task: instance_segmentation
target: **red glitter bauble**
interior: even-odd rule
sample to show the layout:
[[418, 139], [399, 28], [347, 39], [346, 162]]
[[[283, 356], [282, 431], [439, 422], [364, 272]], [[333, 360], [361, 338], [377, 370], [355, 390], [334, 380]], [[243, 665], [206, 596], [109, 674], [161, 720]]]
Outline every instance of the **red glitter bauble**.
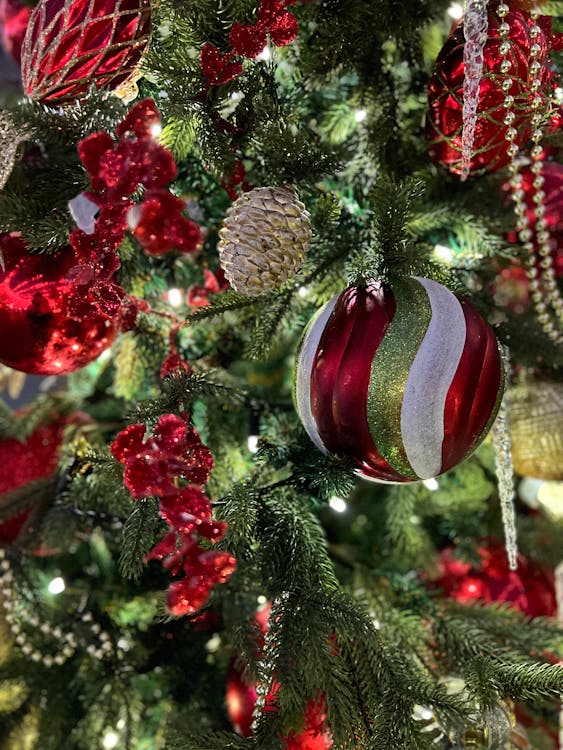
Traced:
[[[507, 152], [510, 142], [505, 137], [509, 127], [516, 129], [515, 145], [522, 147], [531, 135], [531, 119], [535, 111], [530, 104], [536, 95], [545, 101], [547, 93], [555, 84], [548, 62], [548, 53], [551, 41], [551, 19], [541, 17], [536, 22], [542, 31], [533, 39], [529, 29], [536, 24], [528, 13], [511, 9], [504, 20], [509, 26], [510, 49], [507, 55], [500, 55], [499, 48], [502, 42], [498, 29], [500, 22], [495, 12], [490, 12], [488, 38], [483, 51], [484, 62], [480, 90], [471, 169], [472, 174], [492, 172], [508, 164], [511, 158]], [[434, 161], [457, 175], [461, 172], [461, 155], [462, 149], [464, 65], [463, 61], [464, 39], [463, 27], [459, 26], [452, 34], [439, 54], [428, 89], [429, 107], [426, 125], [426, 134], [429, 141], [429, 154]], [[530, 86], [529, 68], [533, 59], [542, 66], [539, 89], [535, 93]], [[504, 103], [508, 93], [515, 99], [511, 111], [516, 116], [510, 126], [503, 122], [507, 113]], [[511, 62], [509, 74], [512, 86], [504, 92], [501, 83], [508, 77], [499, 70], [503, 59]], [[539, 52], [534, 58], [530, 54], [530, 47], [535, 44], [539, 46]]]
[[53, 255], [31, 254], [20, 238], [14, 235], [4, 235], [0, 240], [0, 247], [4, 265], [0, 272], [0, 362], [23, 372], [47, 375], [65, 374], [81, 368], [99, 356], [112, 342], [116, 333], [114, 326], [101, 314], [90, 313], [85, 319], [79, 320], [69, 317], [67, 310], [68, 303], [75, 293], [72, 282], [67, 275], [77, 262], [71, 248], [64, 249]]
[[32, 14], [22, 48], [22, 78], [25, 91], [31, 99], [47, 103], [60, 103], [83, 98], [92, 84], [114, 90], [130, 81], [136, 75], [141, 58], [149, 43], [151, 26], [150, 0], [40, 0]]
[[509, 570], [505, 547], [496, 541], [490, 540], [486, 545], [477, 548], [480, 559], [480, 563], [474, 566], [455, 558], [453, 547], [442, 551], [440, 557], [441, 576], [435, 583], [448, 596], [454, 598], [461, 603], [479, 600], [489, 603], [509, 603], [516, 609], [531, 617], [544, 616], [554, 616], [557, 611], [553, 573], [545, 569], [534, 561], [518, 554], [518, 569], [514, 571]]
[[[24, 442], [13, 439], [0, 440], [0, 506], [4, 505], [2, 495], [35, 480], [49, 477], [56, 468], [64, 429], [69, 423], [69, 419], [61, 418], [39, 428]], [[32, 508], [27, 508], [23, 511], [0, 523], [0, 544], [9, 544], [16, 540], [20, 533], [25, 522], [31, 512]]]
[[378, 481], [407, 482], [430, 478], [447, 471], [465, 459], [485, 437], [497, 411], [503, 389], [502, 368], [498, 345], [492, 329], [468, 302], [459, 299], [445, 287], [429, 279], [410, 277], [390, 285], [375, 281], [364, 287], [351, 287], [331, 299], [310, 323], [303, 337], [295, 368], [295, 404], [307, 433], [322, 452], [351, 456], [361, 475]]

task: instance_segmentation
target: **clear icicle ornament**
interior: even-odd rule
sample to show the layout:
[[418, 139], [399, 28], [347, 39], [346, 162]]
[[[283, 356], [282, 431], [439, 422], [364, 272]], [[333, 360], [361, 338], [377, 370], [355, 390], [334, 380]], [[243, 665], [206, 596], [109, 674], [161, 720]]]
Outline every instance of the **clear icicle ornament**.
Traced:
[[484, 61], [483, 51], [488, 37], [488, 25], [487, 0], [467, 0], [467, 4], [463, 24], [465, 43], [463, 53], [464, 73], [462, 118], [463, 116], [462, 144], [461, 181], [465, 181], [470, 173], [470, 164], [472, 156], [479, 99], [480, 85], [482, 76]]
[[[518, 566], [517, 561], [517, 541], [516, 522], [514, 504], [514, 497], [515, 493], [508, 416], [508, 389], [505, 389], [505, 393], [492, 431], [499, 493], [507, 556], [510, 570], [516, 570]], [[509, 360], [508, 353], [505, 349], [503, 358], [507, 375], [509, 371]]]

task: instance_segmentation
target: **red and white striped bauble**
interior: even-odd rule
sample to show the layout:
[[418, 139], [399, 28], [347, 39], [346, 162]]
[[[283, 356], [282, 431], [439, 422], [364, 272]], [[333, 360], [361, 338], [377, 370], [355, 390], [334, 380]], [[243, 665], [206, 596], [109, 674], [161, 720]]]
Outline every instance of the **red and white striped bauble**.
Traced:
[[306, 329], [296, 360], [294, 394], [297, 410], [307, 433], [322, 452], [351, 455], [364, 477], [387, 482], [406, 482], [438, 476], [463, 461], [485, 437], [494, 420], [502, 397], [504, 381], [499, 347], [492, 329], [467, 301], [459, 299], [445, 287], [429, 279], [410, 277], [390, 285], [375, 281], [364, 287], [351, 287], [331, 299], [313, 318]]

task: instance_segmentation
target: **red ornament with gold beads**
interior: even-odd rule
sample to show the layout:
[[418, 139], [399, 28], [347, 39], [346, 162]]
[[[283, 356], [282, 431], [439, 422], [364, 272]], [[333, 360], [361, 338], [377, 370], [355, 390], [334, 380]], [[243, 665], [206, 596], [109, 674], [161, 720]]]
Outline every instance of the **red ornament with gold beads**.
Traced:
[[91, 86], [115, 90], [134, 78], [150, 39], [151, 15], [149, 0], [40, 0], [32, 14], [22, 48], [22, 78], [26, 94], [33, 100], [51, 104], [58, 104], [83, 98]]
[[[471, 174], [491, 172], [506, 166], [514, 155], [528, 140], [532, 132], [532, 117], [535, 110], [545, 105], [548, 95], [555, 86], [554, 78], [547, 64], [552, 39], [550, 18], [542, 17], [534, 20], [529, 13], [504, 6], [505, 12], [498, 13], [497, 3], [488, 14], [488, 37], [483, 50], [483, 72], [479, 86], [479, 99], [470, 170]], [[426, 134], [429, 141], [429, 154], [434, 161], [455, 174], [460, 174], [462, 149], [464, 68], [463, 57], [465, 41], [463, 27], [459, 26], [450, 37], [440, 52], [428, 88], [429, 108], [426, 125]], [[539, 87], [533, 88], [530, 84], [530, 67], [540, 66]], [[508, 38], [505, 30], [508, 26]]]

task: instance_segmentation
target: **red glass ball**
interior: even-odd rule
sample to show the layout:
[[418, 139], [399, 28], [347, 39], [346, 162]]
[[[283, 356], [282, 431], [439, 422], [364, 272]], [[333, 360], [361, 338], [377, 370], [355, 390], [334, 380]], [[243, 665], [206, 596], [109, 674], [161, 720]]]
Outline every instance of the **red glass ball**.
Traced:
[[[495, 171], [509, 163], [511, 157], [507, 153], [510, 143], [505, 137], [509, 126], [516, 130], [515, 144], [522, 147], [531, 135], [532, 101], [537, 94], [545, 102], [547, 93], [553, 86], [553, 75], [549, 69], [548, 54], [551, 37], [550, 19], [540, 18], [537, 22], [542, 31], [533, 39], [529, 30], [535, 23], [528, 13], [512, 9], [504, 19], [509, 25], [510, 51], [505, 57], [498, 51], [502, 41], [498, 29], [500, 22], [495, 12], [490, 12], [488, 37], [483, 53], [484, 63], [479, 95], [478, 112], [470, 173], [475, 174]], [[429, 108], [426, 123], [426, 135], [429, 141], [429, 155], [435, 162], [456, 174], [461, 172], [464, 66], [463, 60], [464, 40], [463, 27], [459, 26], [452, 34], [440, 52], [428, 88]], [[532, 91], [529, 81], [529, 67], [532, 59], [542, 64], [541, 85], [537, 92]], [[501, 62], [506, 59], [511, 63], [509, 74], [513, 84], [505, 93], [501, 86], [506, 77], [500, 70]], [[503, 122], [508, 110], [503, 104], [508, 93], [515, 98], [511, 110], [516, 116], [510, 126]], [[534, 58], [530, 54], [530, 47], [535, 44], [539, 46], [539, 52]]]
[[14, 369], [32, 374], [53, 375], [69, 373], [81, 368], [98, 357], [112, 342], [116, 334], [116, 328], [102, 316], [93, 314], [82, 320], [72, 319], [65, 311], [65, 303], [74, 292], [67, 273], [76, 263], [73, 251], [69, 247], [51, 255], [30, 253], [20, 238], [14, 235], [4, 235], [0, 240], [0, 250], [3, 256], [4, 266], [0, 271], [0, 362]]
[[[24, 443], [14, 439], [0, 440], [0, 507], [3, 503], [2, 495], [38, 479], [49, 477], [56, 468], [64, 430], [70, 420], [62, 418], [38, 428]], [[29, 508], [0, 523], [0, 544], [9, 544], [16, 540], [32, 509]]]
[[363, 476], [380, 481], [401, 482], [430, 478], [447, 471], [465, 459], [485, 437], [498, 409], [503, 389], [502, 366], [497, 341], [491, 328], [468, 302], [459, 299], [441, 284], [412, 276], [391, 286], [373, 281], [366, 287], [351, 287], [328, 302], [310, 323], [304, 335], [296, 362], [294, 396], [298, 413], [308, 434], [321, 451], [351, 456]]
[[136, 73], [143, 54], [150, 40], [151, 18], [149, 0], [40, 0], [32, 14], [22, 48], [22, 78], [25, 91], [31, 99], [47, 103], [59, 103], [80, 99], [85, 95], [92, 84], [114, 90], [130, 81]]
[[480, 600], [490, 603], [508, 603], [530, 617], [545, 616], [554, 616], [557, 611], [553, 573], [545, 569], [534, 561], [518, 554], [518, 569], [514, 571], [509, 570], [505, 547], [496, 541], [491, 540], [485, 545], [478, 547], [480, 562], [475, 565], [463, 562], [455, 557], [453, 548], [444, 549], [440, 555], [440, 577], [434, 582], [445, 594], [461, 603]]

